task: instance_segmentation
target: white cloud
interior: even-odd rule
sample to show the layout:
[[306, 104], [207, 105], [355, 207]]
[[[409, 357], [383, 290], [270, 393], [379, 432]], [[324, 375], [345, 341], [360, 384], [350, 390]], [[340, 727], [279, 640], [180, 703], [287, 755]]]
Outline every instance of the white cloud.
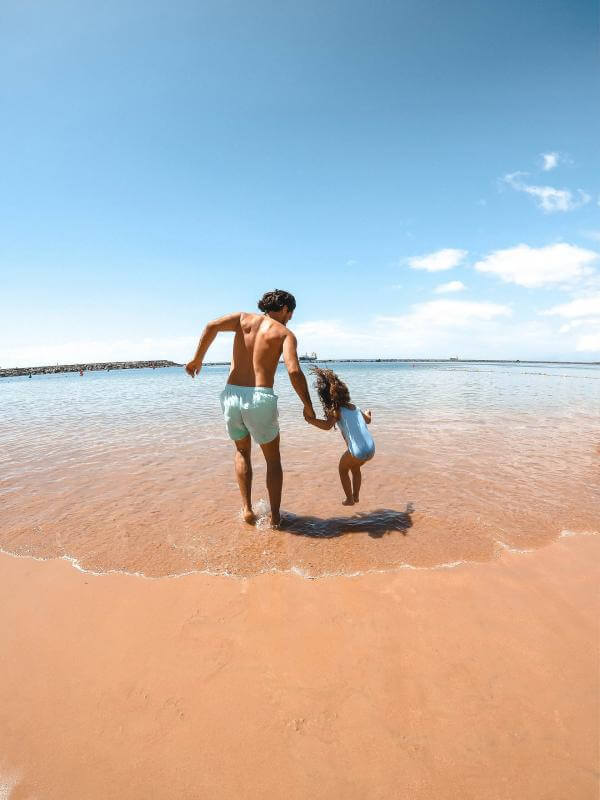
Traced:
[[413, 305], [406, 313], [392, 316], [378, 316], [371, 322], [377, 337], [380, 354], [400, 355], [420, 357], [446, 357], [457, 354], [468, 354], [474, 357], [476, 352], [481, 352], [491, 357], [493, 353], [493, 340], [504, 320], [510, 318], [512, 311], [508, 306], [485, 302], [439, 299]]
[[412, 306], [406, 313], [395, 316], [382, 316], [375, 319], [373, 326], [377, 334], [377, 355], [383, 357], [387, 355], [405, 357], [445, 358], [451, 355], [458, 355], [465, 358], [532, 358], [555, 357], [561, 353], [570, 358], [574, 352], [574, 346], [568, 337], [560, 336], [548, 323], [536, 320], [515, 323], [510, 306], [486, 302], [440, 299]]
[[436, 300], [414, 305], [411, 312], [405, 315], [390, 317], [382, 316], [376, 318], [376, 322], [411, 328], [422, 323], [439, 327], [463, 327], [470, 324], [474, 320], [489, 320], [499, 316], [510, 316], [512, 312], [508, 306], [485, 302], [446, 300]]
[[474, 265], [477, 271], [498, 275], [503, 281], [530, 288], [546, 286], [552, 284], [563, 284], [593, 274], [595, 270], [589, 265], [598, 259], [598, 253], [565, 243], [558, 243], [536, 249], [524, 244], [511, 248], [495, 251]]
[[345, 324], [342, 320], [314, 320], [292, 325], [293, 329], [298, 341], [298, 350], [301, 354], [305, 352], [316, 352], [320, 358], [364, 356], [376, 356], [381, 350], [381, 343], [367, 318], [360, 327]]
[[350, 267], [358, 264], [358, 261], [354, 259], [350, 259], [346, 261], [346, 266]]
[[[0, 366], [4, 368], [80, 363], [139, 360], [168, 359], [182, 364], [192, 358], [199, 337], [155, 337], [136, 340], [109, 340], [105, 341], [85, 340], [57, 343], [26, 345], [11, 348], [4, 347], [0, 352]], [[205, 361], [230, 361], [232, 334], [220, 334], [211, 347]]]
[[549, 171], [553, 169], [558, 165], [559, 159], [559, 152], [550, 152], [541, 154], [543, 161], [542, 169], [545, 171]]
[[313, 341], [316, 339], [341, 341], [355, 338], [356, 334], [350, 328], [346, 328], [342, 322], [338, 320], [316, 320], [300, 323], [292, 327], [297, 337], [300, 348], [304, 347], [307, 341]]
[[528, 173], [516, 172], [505, 175], [502, 180], [514, 189], [534, 197], [538, 206], [546, 213], [571, 211], [591, 201], [591, 196], [579, 188], [575, 196], [569, 189], [559, 189], [549, 186], [540, 186], [527, 184], [521, 179]]
[[[316, 351], [320, 358], [446, 358], [452, 354], [466, 358], [576, 358], [578, 351], [593, 351], [596, 331], [592, 320], [585, 320], [575, 331], [559, 333], [553, 318], [544, 315], [528, 320], [515, 320], [510, 306], [493, 303], [474, 301], [470, 302], [441, 297], [430, 301], [413, 305], [405, 311], [392, 316], [364, 316], [359, 323], [337, 319], [312, 320], [290, 325], [297, 336], [300, 353]], [[142, 340], [84, 341], [54, 345], [21, 347], [9, 364], [10, 352], [5, 348], [0, 357], [1, 366], [32, 366], [44, 364], [139, 359], [168, 358], [181, 363], [191, 358], [197, 343], [197, 336], [173, 338], [156, 338]], [[231, 334], [217, 336], [207, 355], [207, 361], [228, 361], [231, 354]], [[560, 322], [572, 323], [578, 320], [564, 317]]]
[[496, 325], [496, 320], [507, 319], [512, 313], [510, 307], [486, 302], [464, 302], [440, 299], [414, 305], [404, 314], [392, 316], [377, 316], [363, 321], [359, 327], [345, 323], [341, 320], [316, 320], [302, 323], [294, 327], [300, 352], [316, 352], [321, 358], [350, 357], [445, 357], [456, 352], [489, 352], [481, 338], [484, 328]]
[[580, 338], [577, 343], [576, 348], [577, 352], [600, 352], [600, 330], [599, 332], [586, 335]]
[[576, 299], [568, 303], [555, 306], [541, 313], [545, 315], [557, 315], [568, 318], [578, 318], [593, 315], [600, 315], [600, 294], [595, 296], [585, 297]]
[[[593, 298], [583, 298], [549, 309], [555, 319], [547, 314], [531, 320], [515, 320], [511, 308], [502, 304], [480, 301], [468, 301], [439, 297], [426, 302], [414, 304], [401, 313], [386, 316], [366, 315], [358, 323], [341, 319], [310, 320], [291, 326], [298, 339], [300, 353], [316, 351], [321, 358], [369, 358], [402, 357], [445, 358], [451, 355], [479, 358], [575, 358], [578, 352], [596, 352], [599, 314], [597, 304], [573, 305]], [[137, 340], [77, 341], [1, 349], [0, 362], [1, 366], [36, 366], [45, 364], [166, 358], [183, 363], [191, 358], [197, 343], [197, 336], [155, 337]], [[207, 353], [207, 361], [229, 361], [233, 334], [220, 334]], [[555, 321], [559, 320], [570, 327], [559, 332]], [[594, 317], [577, 316], [580, 312]]]
[[581, 327], [591, 327], [600, 329], [600, 318], [595, 318], [591, 318], [575, 319], [570, 322], [563, 324], [559, 329], [559, 333], [566, 333]]
[[574, 163], [572, 157], [567, 153], [555, 151], [551, 151], [549, 152], [540, 154], [541, 162], [541, 167], [543, 171], [550, 171], [555, 168], [560, 164], [572, 165]]
[[577, 343], [572, 337], [559, 334], [551, 325], [538, 319], [514, 321], [511, 307], [494, 303], [445, 300], [438, 300], [413, 306], [408, 313], [392, 317], [379, 317], [374, 320], [375, 330], [379, 331], [377, 356], [383, 357], [387, 354], [392, 356], [442, 358], [457, 354], [464, 358], [534, 359], [555, 358], [573, 359], [582, 340]]
[[468, 254], [467, 250], [447, 248], [421, 256], [409, 258], [408, 263], [412, 269], [420, 269], [432, 272], [442, 271], [454, 268], [460, 264]]
[[435, 294], [452, 293], [457, 292], [466, 289], [466, 286], [460, 281], [450, 281], [450, 282], [443, 284], [438, 285], [434, 290]]
[[555, 306], [540, 313], [544, 315], [556, 315], [570, 320], [559, 328], [559, 334], [567, 334], [576, 329], [588, 329], [585, 333], [578, 338], [575, 347], [578, 352], [591, 352], [600, 351], [600, 292], [599, 294], [575, 299], [567, 303]]

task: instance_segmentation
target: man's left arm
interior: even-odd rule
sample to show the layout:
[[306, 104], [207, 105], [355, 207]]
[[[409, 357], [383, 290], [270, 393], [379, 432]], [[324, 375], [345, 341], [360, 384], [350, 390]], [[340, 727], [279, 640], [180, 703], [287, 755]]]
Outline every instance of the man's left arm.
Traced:
[[297, 352], [297, 341], [295, 336], [290, 330], [286, 335], [283, 345], [283, 356], [284, 360], [292, 386], [302, 402], [304, 407], [304, 415], [305, 419], [316, 417], [313, 407], [306, 379], [300, 367]]
[[234, 332], [238, 330], [240, 324], [241, 312], [235, 312], [212, 321], [207, 324], [204, 329], [200, 338], [194, 357], [185, 367], [186, 372], [193, 378], [199, 373], [202, 366], [205, 355], [210, 346], [219, 332], [229, 331]]

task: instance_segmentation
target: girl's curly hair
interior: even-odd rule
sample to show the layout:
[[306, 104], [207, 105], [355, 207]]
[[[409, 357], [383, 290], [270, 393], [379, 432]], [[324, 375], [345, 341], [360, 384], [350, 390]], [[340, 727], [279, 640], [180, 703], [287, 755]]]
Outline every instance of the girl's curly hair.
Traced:
[[350, 395], [347, 385], [330, 369], [313, 366], [310, 371], [316, 376], [316, 389], [325, 412], [327, 416], [333, 415], [341, 406], [345, 406], [350, 403]]

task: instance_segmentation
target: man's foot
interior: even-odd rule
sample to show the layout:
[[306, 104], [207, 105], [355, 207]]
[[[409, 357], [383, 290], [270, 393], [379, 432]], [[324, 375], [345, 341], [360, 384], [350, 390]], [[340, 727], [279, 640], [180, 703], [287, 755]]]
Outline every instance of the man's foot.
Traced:
[[353, 498], [354, 499], [354, 503], [358, 503], [359, 501], [359, 495], [357, 494], [355, 494]]
[[274, 530], [279, 530], [281, 526], [282, 522], [281, 516], [279, 514], [275, 515], [276, 514], [271, 513], [270, 517], [271, 527]]
[[242, 514], [244, 521], [248, 524], [252, 525], [256, 523], [256, 516], [251, 508], [247, 508], [242, 510]]
[[353, 497], [347, 497], [342, 501], [342, 505], [346, 506], [350, 506], [354, 505], [354, 501], [355, 502]]

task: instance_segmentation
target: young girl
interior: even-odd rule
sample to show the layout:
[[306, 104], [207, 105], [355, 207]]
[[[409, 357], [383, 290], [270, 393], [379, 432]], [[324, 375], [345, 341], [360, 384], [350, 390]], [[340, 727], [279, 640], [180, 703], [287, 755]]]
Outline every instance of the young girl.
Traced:
[[346, 497], [342, 504], [349, 506], [359, 502], [359, 495], [361, 484], [361, 466], [373, 457], [375, 450], [374, 441], [366, 426], [371, 422], [372, 417], [370, 409], [364, 412], [351, 403], [347, 385], [331, 370], [312, 366], [311, 371], [316, 375], [316, 388], [326, 416], [325, 420], [306, 417], [307, 421], [320, 429], [329, 430], [337, 423], [348, 448], [341, 457], [339, 464], [339, 475]]

